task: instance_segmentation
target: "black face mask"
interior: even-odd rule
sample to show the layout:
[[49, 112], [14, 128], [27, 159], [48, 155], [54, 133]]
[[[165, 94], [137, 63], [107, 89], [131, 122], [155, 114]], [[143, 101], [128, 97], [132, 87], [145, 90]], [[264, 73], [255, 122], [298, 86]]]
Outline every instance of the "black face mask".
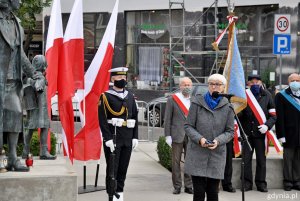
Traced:
[[126, 83], [125, 79], [120, 79], [122, 80], [115, 80], [114, 82], [114, 86], [118, 88], [124, 88], [126, 86], [127, 82]]

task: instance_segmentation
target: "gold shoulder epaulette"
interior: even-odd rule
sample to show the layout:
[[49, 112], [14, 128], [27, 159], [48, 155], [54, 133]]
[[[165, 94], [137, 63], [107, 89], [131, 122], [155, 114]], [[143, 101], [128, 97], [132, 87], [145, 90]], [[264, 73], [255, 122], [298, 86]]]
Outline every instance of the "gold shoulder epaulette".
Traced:
[[98, 106], [102, 105], [101, 104], [101, 95], [102, 97], [104, 93], [103, 92], [100, 96], [98, 103]]

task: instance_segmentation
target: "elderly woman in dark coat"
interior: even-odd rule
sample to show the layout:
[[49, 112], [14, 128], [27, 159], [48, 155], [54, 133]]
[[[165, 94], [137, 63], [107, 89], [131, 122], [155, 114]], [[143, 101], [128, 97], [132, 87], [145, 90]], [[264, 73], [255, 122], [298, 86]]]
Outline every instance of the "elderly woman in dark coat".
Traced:
[[218, 200], [218, 189], [220, 180], [224, 178], [224, 172], [226, 160], [226, 143], [230, 141], [233, 137], [234, 131], [234, 115], [232, 107], [226, 98], [221, 97], [213, 98], [211, 94], [215, 91], [220, 93], [224, 91], [226, 83], [226, 80], [224, 76], [219, 74], [213, 74], [208, 79], [208, 92], [203, 95], [197, 95], [192, 101], [185, 127], [186, 134], [189, 138], [185, 162], [185, 173], [186, 173], [192, 176], [194, 195], [193, 201], [205, 201], [205, 193], [206, 193], [208, 201]]

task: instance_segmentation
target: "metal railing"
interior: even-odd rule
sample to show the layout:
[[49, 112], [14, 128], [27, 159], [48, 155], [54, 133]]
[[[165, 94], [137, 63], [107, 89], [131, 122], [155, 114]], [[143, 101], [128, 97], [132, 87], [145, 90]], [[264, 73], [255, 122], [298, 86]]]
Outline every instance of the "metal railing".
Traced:
[[138, 112], [138, 121], [139, 125], [146, 126], [147, 124], [147, 122], [145, 118], [145, 114], [147, 105], [147, 102], [143, 101], [136, 100]]
[[[164, 112], [166, 111], [162, 111], [162, 108], [166, 108], [162, 106], [166, 104], [166, 101], [155, 101], [157, 102], [152, 102], [153, 104], [147, 106], [147, 126], [148, 140], [150, 141], [154, 141], [158, 140], [158, 137], [164, 135], [163, 128], [163, 120]], [[158, 109], [159, 111], [159, 112], [157, 111]]]

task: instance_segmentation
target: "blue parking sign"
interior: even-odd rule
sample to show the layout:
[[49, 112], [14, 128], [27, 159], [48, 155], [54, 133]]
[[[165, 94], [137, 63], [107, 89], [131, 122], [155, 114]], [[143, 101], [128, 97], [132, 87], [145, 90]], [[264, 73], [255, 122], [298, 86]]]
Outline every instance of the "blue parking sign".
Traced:
[[273, 38], [273, 54], [290, 54], [291, 50], [291, 35], [287, 34], [275, 34]]

